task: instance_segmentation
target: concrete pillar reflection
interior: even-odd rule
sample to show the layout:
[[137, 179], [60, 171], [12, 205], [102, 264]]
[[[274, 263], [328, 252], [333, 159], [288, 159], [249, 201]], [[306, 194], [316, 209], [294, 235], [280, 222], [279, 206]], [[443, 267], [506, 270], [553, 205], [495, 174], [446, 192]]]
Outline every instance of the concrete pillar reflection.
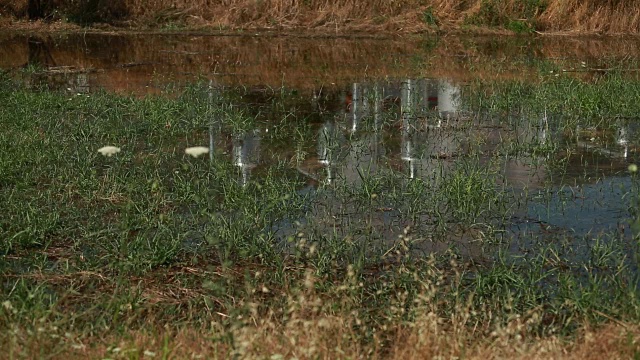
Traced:
[[[416, 156], [413, 136], [415, 131], [415, 127], [412, 123], [410, 113], [402, 111], [402, 124], [401, 147], [401, 160], [406, 163], [409, 174], [409, 178], [412, 179], [416, 177], [416, 164], [418, 160]], [[405, 104], [405, 99], [404, 94], [408, 94], [411, 92], [407, 91], [402, 93], [403, 97], [401, 100], [402, 104]]]
[[413, 103], [412, 98], [413, 100], [413, 82], [411, 79], [404, 80], [401, 85], [401, 112], [403, 121], [413, 115], [414, 110]]
[[335, 153], [337, 142], [335, 125], [330, 121], [326, 121], [319, 130], [317, 150], [318, 156], [318, 161], [326, 170], [327, 175], [325, 181], [328, 183], [332, 183], [334, 179], [334, 172], [332, 171], [335, 161]]
[[547, 114], [545, 109], [545, 111], [544, 115], [541, 119], [539, 124], [538, 139], [539, 143], [542, 144], [546, 144], [548, 139], [549, 133], [549, 126]]
[[357, 129], [360, 118], [361, 106], [362, 106], [361, 87], [359, 83], [353, 83], [352, 88], [352, 101], [350, 111], [351, 119], [350, 132], [355, 133]]
[[234, 165], [238, 166], [241, 170], [242, 176], [241, 182], [244, 187], [247, 184], [250, 178], [251, 170], [259, 164], [260, 158], [260, 146], [261, 138], [258, 130], [254, 130], [234, 138], [232, 142], [233, 150], [232, 152]]
[[623, 147], [623, 152], [622, 157], [627, 158], [628, 157], [629, 137], [628, 131], [627, 124], [619, 124], [616, 136], [616, 141], [619, 146]]
[[379, 85], [376, 83], [373, 90], [374, 92], [373, 116], [374, 122], [374, 127], [376, 131], [378, 131], [381, 123], [382, 100], [382, 96]]
[[439, 83], [438, 90], [437, 101], [437, 105], [440, 116], [446, 119], [456, 115], [459, 109], [460, 105], [460, 91], [459, 87], [454, 85], [448, 81], [443, 80]]
[[213, 155], [215, 147], [215, 138], [214, 125], [212, 120], [209, 126], [209, 154], [210, 162], [213, 162]]

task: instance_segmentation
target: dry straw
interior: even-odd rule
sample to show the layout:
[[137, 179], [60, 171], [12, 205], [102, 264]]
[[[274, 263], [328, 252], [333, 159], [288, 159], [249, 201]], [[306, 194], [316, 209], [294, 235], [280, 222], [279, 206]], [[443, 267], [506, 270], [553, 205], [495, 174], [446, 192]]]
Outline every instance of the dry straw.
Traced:
[[[125, 0], [115, 2], [99, 1], [96, 13], [111, 19], [103, 19], [108, 22], [126, 20], [153, 26], [169, 23], [182, 23], [201, 26], [210, 26], [222, 29], [309, 29], [334, 32], [369, 31], [415, 32], [441, 30], [461, 29], [463, 25], [483, 27], [507, 27], [511, 21], [525, 21], [539, 31], [559, 32], [636, 33], [640, 30], [640, 7], [633, 1], [601, 0], [473, 0], [469, 1], [451, 0], [410, 0], [400, 1], [378, 0], [261, 0], [206, 0], [187, 1], [183, 0]], [[60, 11], [81, 14], [81, 1], [59, 0], [48, 4], [48, 11], [59, 15]], [[27, 16], [27, 1], [16, 1], [0, 0], [0, 9], [18, 16]]]

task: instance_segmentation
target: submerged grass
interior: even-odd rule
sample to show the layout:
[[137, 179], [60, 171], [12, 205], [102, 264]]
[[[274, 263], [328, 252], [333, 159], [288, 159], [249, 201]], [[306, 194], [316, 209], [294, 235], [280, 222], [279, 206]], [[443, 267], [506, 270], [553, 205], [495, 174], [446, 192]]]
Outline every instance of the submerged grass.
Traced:
[[[262, 109], [242, 108], [240, 98], [226, 92], [213, 99], [207, 86], [195, 86], [168, 97], [134, 98], [105, 93], [82, 95], [25, 89], [5, 76], [0, 78], [0, 207], [0, 281], [0, 345], [9, 357], [176, 357], [311, 358], [324, 357], [411, 358], [436, 357], [537, 357], [582, 358], [638, 356], [639, 321], [637, 236], [632, 241], [609, 233], [580, 237], [559, 233], [555, 242], [525, 238], [521, 244], [502, 237], [504, 223], [515, 214], [511, 189], [492, 180], [500, 158], [515, 153], [539, 156], [555, 154], [557, 149], [532, 143], [496, 148], [491, 162], [480, 162], [481, 146], [471, 148], [440, 181], [412, 180], [392, 168], [377, 172], [361, 166], [352, 182], [341, 172], [332, 184], [318, 185], [315, 191], [303, 191], [308, 180], [294, 170], [299, 153], [273, 155], [271, 166], [254, 169], [258, 175], [246, 182], [239, 164], [231, 165], [226, 147], [211, 149], [211, 156], [189, 157], [184, 148], [209, 145], [209, 132], [219, 132], [226, 143], [252, 140], [244, 135], [267, 123], [270, 131], [261, 133], [261, 142], [286, 149], [282, 142], [308, 139], [316, 117], [296, 111], [291, 92], [274, 93], [272, 105]], [[593, 84], [556, 76], [537, 84], [486, 84], [470, 89], [471, 104], [507, 122], [514, 111], [547, 112], [552, 129], [605, 123], [609, 116], [631, 118], [638, 113], [628, 91], [637, 88], [637, 81], [614, 75]], [[444, 235], [457, 232], [472, 236], [482, 256], [471, 256]], [[337, 146], [333, 149], [335, 158], [346, 157], [361, 145]], [[97, 151], [106, 144], [122, 149], [108, 158]], [[444, 244], [448, 251], [427, 251], [421, 244]], [[515, 247], [527, 248], [531, 256], [509, 250]], [[304, 142], [292, 148], [312, 153]], [[393, 128], [397, 123], [390, 119], [381, 126]], [[384, 217], [396, 213], [390, 223]]]
[[[546, 73], [541, 73], [540, 82], [510, 81], [497, 81], [488, 86], [479, 82], [472, 92], [479, 95], [471, 100], [471, 108], [501, 113], [511, 118], [522, 116], [534, 116], [541, 120], [534, 126], [548, 128], [550, 126], [557, 131], [572, 135], [573, 139], [587, 138], [602, 141], [618, 136], [621, 126], [635, 128], [640, 111], [640, 107], [636, 100], [640, 94], [638, 90], [634, 64], [622, 68], [614, 67], [595, 74], [593, 79], [587, 80], [576, 78], [572, 69], [566, 70], [554, 66]], [[538, 143], [538, 148], [553, 146], [553, 144]], [[581, 71], [588, 66], [583, 62]]]

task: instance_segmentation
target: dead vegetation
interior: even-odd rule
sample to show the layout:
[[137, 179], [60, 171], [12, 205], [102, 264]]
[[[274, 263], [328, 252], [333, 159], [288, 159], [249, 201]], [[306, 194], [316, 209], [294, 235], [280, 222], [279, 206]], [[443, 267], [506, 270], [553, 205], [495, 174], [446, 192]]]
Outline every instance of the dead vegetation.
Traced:
[[140, 0], [122, 0], [116, 1], [88, 0], [80, 1], [58, 0], [45, 3], [40, 0], [0, 0], [0, 13], [21, 18], [28, 17], [30, 3], [40, 3], [42, 17], [48, 19], [66, 19], [76, 23], [90, 24], [101, 22], [148, 27], [174, 26], [223, 29], [275, 29], [279, 30], [308, 29], [327, 32], [379, 31], [409, 33], [413, 32], [492, 29], [496, 31], [526, 32], [637, 33], [640, 29], [640, 10], [633, 1], [559, 0], [474, 0], [470, 1], [450, 0], [407, 0], [402, 2], [377, 0], [365, 2], [361, 0], [266, 0], [262, 1], [234, 0], [199, 1], [169, 0], [144, 1]]
[[[234, 299], [241, 311], [229, 311], [220, 299], [207, 303], [207, 315], [200, 319], [192, 305], [207, 296], [207, 290], [194, 285], [216, 276], [231, 277], [240, 289], [244, 272], [236, 268], [210, 268], [206, 270], [180, 266], [169, 269], [161, 269], [140, 278], [132, 278], [123, 283], [94, 272], [83, 272], [64, 275], [37, 273], [19, 278], [69, 289], [50, 313], [37, 312], [31, 323], [19, 321], [21, 309], [19, 303], [4, 301], [0, 306], [0, 321], [7, 330], [0, 333], [0, 346], [11, 359], [40, 357], [46, 348], [49, 358], [81, 359], [94, 358], [131, 359], [155, 358], [328, 359], [453, 359], [621, 359], [636, 358], [640, 352], [638, 324], [613, 319], [594, 326], [585, 320], [573, 335], [539, 334], [540, 325], [546, 321], [543, 309], [536, 308], [523, 314], [514, 313], [498, 320], [478, 323], [470, 299], [458, 303], [452, 312], [444, 313], [440, 311], [442, 293], [428, 279], [422, 293], [406, 307], [406, 293], [399, 292], [387, 308], [374, 310], [376, 321], [367, 320], [369, 308], [363, 308], [356, 298], [346, 295], [361, 286], [349, 272], [341, 285], [324, 292], [316, 290], [316, 283], [323, 280], [312, 275], [314, 271], [298, 269], [290, 277], [296, 285], [283, 292], [276, 288], [249, 289], [252, 295]], [[122, 323], [112, 328], [97, 320], [89, 329], [84, 325], [94, 321], [90, 314], [97, 309], [85, 306], [90, 300], [95, 306], [114, 303]], [[274, 299], [282, 299], [281, 306], [273, 306]], [[414, 314], [406, 318], [405, 310]], [[170, 308], [182, 310], [166, 312]]]
[[24, 359], [40, 356], [43, 349], [51, 350], [49, 358], [81, 359], [92, 358], [134, 359], [139, 358], [172, 358], [176, 359], [199, 358], [286, 359], [337, 359], [341, 358], [362, 359], [418, 359], [449, 358], [482, 359], [574, 359], [588, 360], [613, 359], [630, 359], [638, 356], [640, 349], [638, 345], [640, 330], [635, 324], [613, 323], [597, 328], [585, 326], [573, 340], [557, 336], [537, 337], [524, 337], [515, 331], [519, 326], [516, 322], [505, 329], [493, 333], [489, 336], [477, 336], [468, 328], [455, 329], [442, 326], [432, 314], [426, 314], [411, 324], [399, 325], [387, 331], [395, 336], [384, 340], [377, 338], [370, 346], [362, 346], [353, 330], [354, 324], [341, 317], [326, 315], [317, 315], [312, 318], [294, 318], [283, 324], [267, 319], [258, 319], [254, 325], [226, 330], [220, 322], [212, 321], [209, 327], [197, 329], [187, 326], [176, 328], [160, 327], [141, 330], [126, 330], [120, 335], [91, 335], [66, 332], [62, 334], [45, 326], [38, 335], [23, 329], [15, 329], [0, 342], [7, 353]]

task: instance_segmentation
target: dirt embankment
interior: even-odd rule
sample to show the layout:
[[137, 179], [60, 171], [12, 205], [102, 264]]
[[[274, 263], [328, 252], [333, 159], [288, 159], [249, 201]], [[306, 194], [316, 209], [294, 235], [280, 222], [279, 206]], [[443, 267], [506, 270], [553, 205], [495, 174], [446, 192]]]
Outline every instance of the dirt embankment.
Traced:
[[584, 33], [635, 34], [640, 33], [640, 8], [634, 0], [408, 0], [400, 1], [372, 0], [178, 0], [0, 0], [0, 17], [4, 18], [0, 26], [10, 26], [13, 20], [30, 19], [61, 20], [81, 25], [101, 23], [139, 28], [209, 28], [221, 30], [254, 29], [297, 30], [307, 30], [344, 33], [357, 31], [398, 33], [468, 31], [490, 31], [524, 33], [531, 32], [573, 32]]

